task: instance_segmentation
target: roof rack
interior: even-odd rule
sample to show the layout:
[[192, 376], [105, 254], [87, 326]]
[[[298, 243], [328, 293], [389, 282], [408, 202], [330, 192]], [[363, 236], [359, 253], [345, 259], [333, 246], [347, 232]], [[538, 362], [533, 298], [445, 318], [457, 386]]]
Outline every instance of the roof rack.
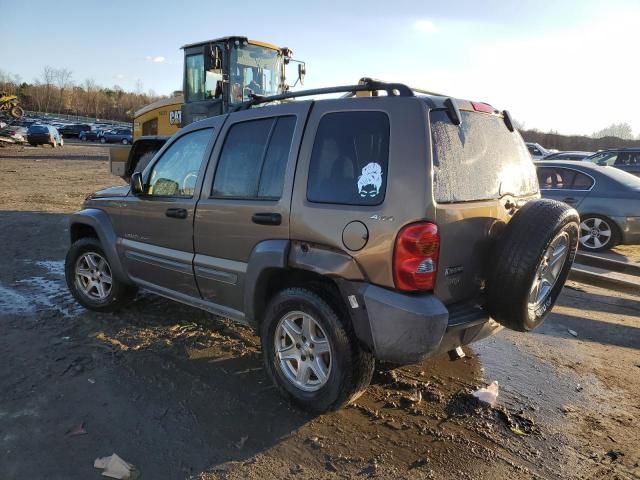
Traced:
[[399, 83], [391, 83], [375, 81], [369, 81], [358, 85], [349, 85], [312, 89], [293, 92], [286, 92], [281, 94], [269, 96], [251, 95], [251, 100], [238, 104], [233, 111], [247, 110], [253, 106], [260, 104], [289, 99], [316, 95], [338, 93], [353, 93], [361, 91], [386, 91], [388, 96], [392, 96], [411, 97], [415, 96], [413, 90], [405, 84]]

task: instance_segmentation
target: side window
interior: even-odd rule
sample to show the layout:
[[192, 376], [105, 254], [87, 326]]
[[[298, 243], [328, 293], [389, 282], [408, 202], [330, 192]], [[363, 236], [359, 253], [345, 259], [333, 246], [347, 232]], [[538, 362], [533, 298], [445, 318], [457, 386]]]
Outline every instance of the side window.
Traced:
[[630, 166], [634, 166], [640, 164], [640, 152], [621, 152], [617, 157], [616, 162], [615, 160], [615, 165]]
[[216, 171], [212, 192], [213, 197], [273, 200], [281, 198], [284, 182], [284, 178], [296, 121], [294, 115], [285, 117], [271, 118], [243, 122], [233, 125], [230, 129], [221, 152]]
[[330, 113], [322, 117], [316, 135], [310, 162], [307, 193], [308, 200], [312, 202], [357, 205], [378, 205], [384, 200], [387, 180], [389, 147], [389, 119], [385, 113], [368, 111]]
[[186, 75], [187, 85], [186, 100], [189, 102], [204, 100], [204, 56], [201, 54], [195, 54], [186, 56]]
[[561, 168], [538, 168], [538, 177], [540, 188], [541, 190], [550, 189], [571, 189], [576, 172], [572, 170]]
[[153, 166], [148, 187], [147, 194], [158, 196], [191, 197], [193, 196], [198, 175], [211, 134], [213, 129], [209, 128], [188, 133], [178, 139], [163, 153], [161, 158]]
[[578, 190], [587, 190], [591, 188], [594, 182], [592, 178], [584, 174], [577, 172], [574, 180], [572, 188]]

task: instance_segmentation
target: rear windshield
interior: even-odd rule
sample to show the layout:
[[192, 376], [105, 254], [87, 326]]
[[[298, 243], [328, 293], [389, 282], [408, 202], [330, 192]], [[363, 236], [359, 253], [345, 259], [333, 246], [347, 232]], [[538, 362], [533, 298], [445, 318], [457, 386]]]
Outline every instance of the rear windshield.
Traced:
[[509, 131], [501, 117], [482, 113], [462, 111], [462, 122], [460, 126], [453, 125], [445, 110], [435, 110], [430, 113], [433, 147], [434, 195], [436, 202], [449, 203], [495, 199], [507, 194], [519, 196], [535, 193], [539, 190], [536, 172], [526, 146], [519, 133]]
[[36, 125], [34, 126], [29, 127], [28, 132], [31, 133], [48, 133], [48, 128], [45, 126]]

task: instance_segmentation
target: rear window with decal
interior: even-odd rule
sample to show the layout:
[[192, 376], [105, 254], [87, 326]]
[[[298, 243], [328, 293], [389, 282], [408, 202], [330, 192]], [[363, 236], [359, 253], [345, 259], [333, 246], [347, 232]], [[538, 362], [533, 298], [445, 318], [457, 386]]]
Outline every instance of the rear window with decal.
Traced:
[[387, 180], [389, 145], [389, 119], [385, 113], [372, 111], [354, 111], [330, 113], [323, 116], [316, 134], [310, 163], [307, 193], [308, 200], [312, 202], [354, 205], [378, 205], [384, 200]]

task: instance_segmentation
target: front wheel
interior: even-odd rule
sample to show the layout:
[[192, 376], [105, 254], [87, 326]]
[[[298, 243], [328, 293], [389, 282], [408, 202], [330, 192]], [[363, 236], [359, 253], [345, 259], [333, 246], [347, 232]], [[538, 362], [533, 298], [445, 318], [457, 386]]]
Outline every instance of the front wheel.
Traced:
[[610, 249], [616, 245], [619, 241], [619, 236], [617, 228], [611, 220], [602, 216], [589, 214], [583, 217], [580, 224], [580, 246], [586, 251], [598, 252]]
[[123, 283], [113, 276], [111, 265], [98, 240], [94, 238], [84, 238], [72, 243], [65, 260], [65, 277], [68, 288], [76, 300], [83, 306], [88, 309], [100, 312], [110, 312], [117, 311], [128, 303], [135, 294], [136, 288]]
[[122, 139], [121, 143], [124, 145], [128, 145], [129, 142], [128, 139]]
[[100, 138], [100, 143], [103, 144], [107, 143], [106, 142], [106, 139], [103, 137]]
[[278, 293], [270, 302], [261, 326], [261, 342], [266, 370], [282, 394], [304, 409], [317, 412], [339, 409], [362, 394], [370, 382], [374, 368], [374, 360], [371, 354], [361, 348], [346, 316], [319, 295], [309, 290], [301, 288], [289, 288]]

